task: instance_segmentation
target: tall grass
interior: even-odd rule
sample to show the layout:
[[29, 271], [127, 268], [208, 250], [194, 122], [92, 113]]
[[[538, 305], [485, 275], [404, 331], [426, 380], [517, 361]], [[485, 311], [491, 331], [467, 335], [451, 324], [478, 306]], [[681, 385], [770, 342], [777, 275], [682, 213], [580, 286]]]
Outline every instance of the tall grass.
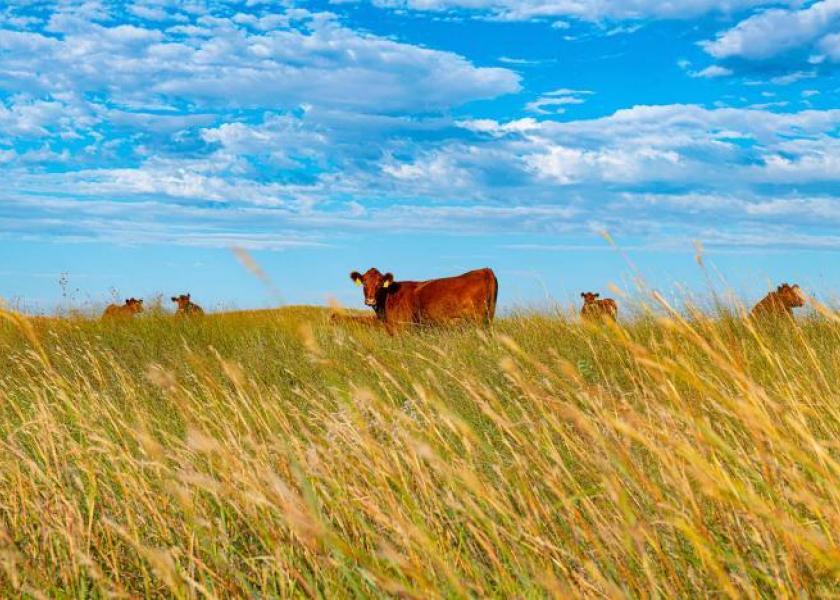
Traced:
[[584, 325], [560, 313], [501, 318], [492, 329], [432, 330], [391, 337], [379, 329], [330, 323], [320, 310], [301, 308], [266, 313], [215, 315], [193, 320], [149, 316], [127, 323], [74, 320], [24, 320], [5, 314], [0, 337], [0, 596], [93, 597], [117, 596], [206, 597], [557, 597], [826, 596], [840, 595], [840, 324], [826, 317], [757, 327], [732, 316], [641, 317], [620, 327]]

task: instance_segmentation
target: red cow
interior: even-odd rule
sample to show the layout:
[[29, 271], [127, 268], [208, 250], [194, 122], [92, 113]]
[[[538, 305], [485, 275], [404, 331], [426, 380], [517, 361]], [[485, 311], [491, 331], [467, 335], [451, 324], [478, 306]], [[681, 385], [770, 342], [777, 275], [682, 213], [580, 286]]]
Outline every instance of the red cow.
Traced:
[[752, 317], [780, 316], [785, 315], [793, 317], [792, 309], [795, 307], [800, 307], [805, 304], [805, 300], [798, 285], [790, 285], [784, 282], [775, 291], [768, 294], [755, 306], [751, 312]]
[[581, 311], [582, 318], [592, 320], [599, 320], [605, 317], [615, 321], [617, 317], [618, 308], [615, 300], [608, 298], [602, 300], [598, 299], [601, 294], [590, 292], [582, 292], [581, 296], [584, 300], [584, 304]]
[[400, 325], [440, 324], [463, 320], [490, 323], [494, 317], [498, 290], [498, 282], [492, 270], [488, 268], [471, 271], [458, 276], [422, 281], [395, 281], [391, 273], [384, 274], [372, 267], [363, 275], [355, 271], [350, 274], [351, 279], [364, 290], [365, 304], [373, 308], [378, 319], [383, 322], [391, 334]]
[[124, 305], [111, 304], [107, 306], [103, 314], [103, 318], [130, 318], [143, 311], [143, 300], [134, 298], [126, 299]]
[[171, 297], [171, 301], [177, 304], [177, 310], [175, 314], [187, 316], [200, 316], [204, 314], [203, 308], [191, 301], [191, 295], [189, 294], [183, 294]]

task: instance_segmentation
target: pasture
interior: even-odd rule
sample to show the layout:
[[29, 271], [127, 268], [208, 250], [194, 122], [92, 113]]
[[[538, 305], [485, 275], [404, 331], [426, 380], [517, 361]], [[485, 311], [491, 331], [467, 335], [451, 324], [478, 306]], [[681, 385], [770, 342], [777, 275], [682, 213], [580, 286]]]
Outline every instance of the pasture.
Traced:
[[560, 311], [499, 317], [491, 328], [433, 329], [391, 337], [381, 329], [350, 322], [331, 323], [324, 309], [296, 307], [272, 311], [219, 314], [188, 320], [149, 312], [130, 321], [26, 319], [4, 312], [0, 329], [0, 597], [378, 597], [429, 598], [648, 597], [837, 596], [840, 591], [840, 321], [828, 314], [754, 325], [732, 315], [638, 316], [620, 325], [585, 323]]

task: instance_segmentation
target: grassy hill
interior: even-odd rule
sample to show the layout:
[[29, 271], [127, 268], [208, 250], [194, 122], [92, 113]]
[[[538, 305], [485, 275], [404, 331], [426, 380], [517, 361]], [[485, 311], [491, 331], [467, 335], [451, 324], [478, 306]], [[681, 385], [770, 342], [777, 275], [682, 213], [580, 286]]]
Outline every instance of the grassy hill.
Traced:
[[620, 327], [586, 326], [563, 314], [525, 314], [501, 319], [490, 329], [427, 330], [389, 338], [381, 329], [331, 322], [323, 309], [298, 307], [276, 311], [231, 313], [190, 320], [151, 314], [124, 324], [87, 320], [25, 319], [4, 312], [0, 330], [0, 595], [222, 597], [357, 597], [728, 596], [840, 595], [840, 324], [828, 316], [757, 327], [733, 317], [639, 318]]

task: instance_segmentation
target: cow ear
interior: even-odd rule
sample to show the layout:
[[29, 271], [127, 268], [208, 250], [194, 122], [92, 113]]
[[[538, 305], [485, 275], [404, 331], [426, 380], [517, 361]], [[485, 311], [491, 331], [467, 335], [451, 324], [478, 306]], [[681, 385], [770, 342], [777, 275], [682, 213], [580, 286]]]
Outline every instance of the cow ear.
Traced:
[[386, 273], [384, 277], [383, 285], [383, 289], [389, 287], [392, 282], [393, 284], [393, 274], [389, 273]]
[[353, 280], [356, 285], [362, 285], [362, 277], [360, 273], [356, 271], [354, 271], [350, 273], [350, 275], [351, 280]]
[[173, 302], [177, 302], [178, 300], [178, 298], [173, 296], [172, 298], [171, 296], [171, 301]]
[[600, 297], [600, 293], [595, 293], [594, 296], [595, 298], [599, 298]]

